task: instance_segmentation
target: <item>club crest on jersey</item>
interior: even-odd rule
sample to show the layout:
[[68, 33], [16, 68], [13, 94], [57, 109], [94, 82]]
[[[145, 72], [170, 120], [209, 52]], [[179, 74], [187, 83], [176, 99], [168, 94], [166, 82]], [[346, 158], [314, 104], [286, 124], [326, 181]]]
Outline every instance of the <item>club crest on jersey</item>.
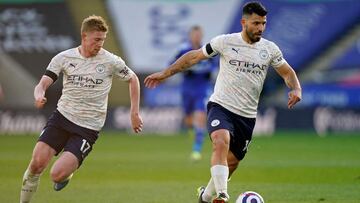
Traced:
[[269, 55], [267, 51], [268, 50], [261, 50], [259, 53], [260, 58], [264, 60], [268, 59]]
[[105, 72], [105, 66], [102, 64], [98, 64], [96, 67], [96, 72], [101, 74]]

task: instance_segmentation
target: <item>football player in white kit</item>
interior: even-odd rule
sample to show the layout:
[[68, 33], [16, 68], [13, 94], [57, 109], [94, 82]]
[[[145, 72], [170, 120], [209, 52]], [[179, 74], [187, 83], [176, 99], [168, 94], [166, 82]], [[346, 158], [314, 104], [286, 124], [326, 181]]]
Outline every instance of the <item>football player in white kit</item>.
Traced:
[[208, 202], [219, 203], [229, 202], [229, 196], [227, 193], [227, 181], [245, 155], [251, 140], [256, 117], [259, 98], [261, 93], [266, 75], [269, 67], [272, 66], [283, 79], [290, 90], [288, 94], [288, 108], [291, 109], [295, 104], [301, 100], [302, 95], [301, 86], [294, 70], [284, 59], [280, 50], [274, 43], [261, 37], [265, 29], [267, 10], [258, 2], [250, 2], [244, 5], [241, 23], [243, 30], [239, 33], [221, 35], [214, 38], [200, 49], [187, 52], [165, 70], [152, 74], [145, 79], [145, 85], [150, 88], [154, 88], [160, 83], [169, 77], [192, 66], [200, 61], [219, 54], [220, 56], [220, 68], [213, 93], [208, 104], [207, 125], [209, 134], [212, 141], [213, 150], [211, 160], [211, 178], [206, 187], [200, 187], [198, 191], [200, 203], [206, 203]]
[[61, 72], [63, 75], [63, 88], [61, 97], [58, 102], [57, 108], [50, 117], [39, 138], [34, 148], [31, 161], [27, 169], [24, 174], [20, 198], [20, 203], [28, 203], [37, 189], [40, 176], [49, 163], [52, 158], [62, 152], [58, 159], [54, 163], [50, 171], [51, 177], [54, 182], [54, 189], [58, 191], [65, 187], [72, 176], [73, 172], [79, 168], [82, 162], [91, 150], [105, 121], [107, 109], [108, 97], [112, 82], [113, 76], [129, 83], [129, 87], [131, 104], [131, 122], [134, 132], [138, 133], [142, 131], [142, 119], [139, 113], [140, 91], [140, 87], [138, 78], [132, 70], [128, 68], [124, 61], [119, 57], [109, 52], [102, 48], [105, 40], [108, 29], [106, 22], [102, 17], [93, 15], [83, 20], [81, 30], [81, 46], [64, 51], [58, 54], [52, 59], [39, 83], [35, 88], [34, 92], [35, 104], [36, 108], [42, 108], [46, 102], [45, 93], [49, 86], [56, 81]]

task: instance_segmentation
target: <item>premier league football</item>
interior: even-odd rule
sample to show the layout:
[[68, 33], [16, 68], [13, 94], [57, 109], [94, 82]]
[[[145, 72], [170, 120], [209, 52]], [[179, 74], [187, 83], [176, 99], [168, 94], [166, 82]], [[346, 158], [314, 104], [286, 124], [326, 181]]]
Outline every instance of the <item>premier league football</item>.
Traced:
[[252, 191], [248, 191], [246, 192], [245, 192], [239, 195], [238, 200], [237, 198], [236, 203], [265, 203], [265, 202], [261, 195], [256, 192]]

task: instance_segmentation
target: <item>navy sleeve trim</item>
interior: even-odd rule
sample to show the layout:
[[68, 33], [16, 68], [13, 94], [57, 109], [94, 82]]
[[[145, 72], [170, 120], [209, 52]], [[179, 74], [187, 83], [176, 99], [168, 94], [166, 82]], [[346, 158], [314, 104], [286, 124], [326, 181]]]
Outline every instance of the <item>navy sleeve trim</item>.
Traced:
[[49, 70], [46, 70], [44, 74], [45, 75], [51, 78], [53, 81], [54, 82], [57, 80], [58, 76], [53, 72]]

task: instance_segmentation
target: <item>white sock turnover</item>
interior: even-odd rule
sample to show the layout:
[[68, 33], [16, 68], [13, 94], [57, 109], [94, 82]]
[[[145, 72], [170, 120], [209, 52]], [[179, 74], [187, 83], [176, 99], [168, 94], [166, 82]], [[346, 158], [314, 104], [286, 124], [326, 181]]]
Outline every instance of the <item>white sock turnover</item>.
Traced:
[[32, 197], [35, 193], [37, 189], [40, 177], [40, 174], [31, 174], [29, 171], [29, 169], [27, 169], [24, 174], [20, 197], [20, 203], [29, 203]]
[[213, 178], [210, 178], [210, 179], [207, 186], [206, 187], [202, 196], [202, 200], [206, 202], [211, 202], [212, 198], [216, 193], [215, 187], [214, 183]]
[[228, 166], [222, 165], [215, 165], [211, 167], [211, 175], [214, 182], [214, 184], [217, 195], [220, 193], [224, 193], [227, 194], [227, 180], [229, 175], [229, 171]]

